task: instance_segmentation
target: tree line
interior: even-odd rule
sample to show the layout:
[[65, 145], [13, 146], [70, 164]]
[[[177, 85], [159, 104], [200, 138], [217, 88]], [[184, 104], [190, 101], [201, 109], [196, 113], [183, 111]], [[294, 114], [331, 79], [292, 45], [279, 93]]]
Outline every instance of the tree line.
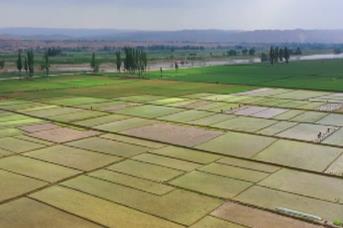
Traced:
[[22, 70], [25, 70], [26, 76], [31, 77], [29, 78], [33, 77], [34, 73], [34, 53], [32, 49], [29, 50], [28, 49], [24, 55], [23, 56], [23, 51], [21, 50], [18, 51], [18, 55], [16, 63], [16, 66], [18, 70], [20, 73], [21, 75]]
[[270, 49], [269, 54], [269, 60], [272, 65], [277, 63], [279, 62], [283, 62], [285, 59], [285, 61], [288, 65], [290, 57], [290, 52], [288, 48], [287, 47], [283, 48], [275, 47], [272, 46]]
[[256, 49], [254, 48], [244, 48], [240, 51], [233, 49], [229, 49], [231, 50], [227, 51], [226, 55], [229, 56], [238, 56], [240, 54], [244, 56], [254, 56], [256, 53]]
[[284, 62], [288, 64], [290, 59], [291, 55], [301, 55], [302, 53], [301, 49], [298, 46], [298, 48], [294, 50], [290, 49], [287, 47], [281, 48], [283, 47], [277, 47], [271, 46], [268, 53], [263, 52], [261, 55], [261, 62], [269, 62], [273, 65], [279, 63]]
[[[148, 63], [147, 53], [141, 48], [135, 48], [127, 47], [122, 50], [116, 51], [115, 54], [115, 63], [117, 71], [120, 72], [123, 70], [126, 72], [133, 73], [133, 74], [138, 73], [140, 77], [145, 71], [146, 71]], [[90, 65], [94, 73], [99, 71], [99, 63], [96, 59], [96, 53], [94, 52], [93, 51], [91, 60]]]
[[[117, 71], [119, 72], [123, 71], [131, 73], [138, 73], [140, 76], [146, 71], [148, 63], [147, 53], [143, 49], [139, 48], [131, 48], [127, 47], [122, 50], [115, 52], [115, 63]], [[26, 78], [32, 78], [35, 72], [35, 55], [33, 49], [31, 49], [24, 51], [19, 49], [17, 54], [16, 67], [22, 76], [22, 71], [25, 71]], [[41, 62], [40, 69], [46, 73], [46, 76], [48, 76], [50, 72], [50, 56], [55, 56], [61, 53], [58, 49], [50, 48], [45, 50], [43, 54], [43, 58]], [[96, 58], [96, 54], [97, 53], [93, 52], [91, 58], [90, 66], [94, 72], [98, 72], [100, 65]], [[5, 65], [5, 61], [1, 60], [0, 63], [0, 69], [3, 69]]]

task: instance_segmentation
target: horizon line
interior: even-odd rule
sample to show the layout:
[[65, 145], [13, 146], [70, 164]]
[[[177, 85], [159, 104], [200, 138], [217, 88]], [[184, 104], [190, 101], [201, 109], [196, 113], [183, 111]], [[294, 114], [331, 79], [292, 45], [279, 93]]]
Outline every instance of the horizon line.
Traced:
[[318, 28], [314, 29], [306, 28], [297, 28], [277, 29], [273, 28], [255, 29], [250, 30], [248, 29], [231, 29], [209, 28], [191, 28], [169, 29], [171, 30], [165, 29], [154, 29], [156, 30], [149, 29], [143, 30], [145, 29], [131, 29], [109, 28], [88, 28], [76, 27], [72, 28], [68, 27], [42, 27], [20, 26], [10, 26], [8, 27], [0, 27], [0, 29], [42, 29], [59, 30], [63, 29], [64, 30], [112, 30], [116, 31], [137, 32], [169, 32], [190, 31], [228, 31], [233, 32], [231, 31], [242, 32], [264, 31], [296, 31], [294, 30], [303, 31], [332, 31], [343, 30], [343, 28], [327, 29], [322, 29]]

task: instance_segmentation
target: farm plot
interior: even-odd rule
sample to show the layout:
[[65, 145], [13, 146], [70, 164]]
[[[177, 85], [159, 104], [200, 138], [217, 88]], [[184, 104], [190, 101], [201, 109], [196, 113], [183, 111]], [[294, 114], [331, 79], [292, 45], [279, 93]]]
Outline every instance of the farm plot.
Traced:
[[215, 95], [211, 94], [213, 95], [206, 97], [202, 97], [201, 99], [212, 101], [217, 101], [232, 102], [236, 102], [238, 103], [243, 101], [249, 98], [247, 97], [242, 96], [228, 95], [221, 95], [219, 94]]
[[214, 152], [225, 155], [231, 155], [239, 157], [243, 157], [247, 158], [253, 156], [267, 147], [275, 141], [275, 139], [267, 137], [258, 136], [239, 133], [226, 133], [225, 135], [221, 136], [202, 144], [195, 147], [197, 148], [209, 151]]
[[108, 139], [120, 142], [134, 145], [139, 146], [145, 147], [151, 149], [159, 149], [165, 147], [166, 147], [166, 145], [161, 143], [153, 142], [152, 141], [135, 138], [130, 137], [121, 135], [110, 134], [100, 135], [101, 138]]
[[0, 138], [5, 137], [7, 137], [19, 135], [23, 132], [18, 129], [13, 127], [9, 127], [11, 128], [0, 128]]
[[278, 136], [291, 139], [295, 139], [314, 142], [320, 142], [326, 137], [333, 133], [337, 130], [337, 128], [330, 126], [310, 124], [303, 123], [295, 126], [278, 134]]
[[38, 117], [42, 117], [47, 118], [59, 115], [76, 113], [81, 110], [79, 109], [67, 107], [52, 106], [52, 107], [36, 110], [34, 110], [24, 111], [24, 113], [32, 115]]
[[203, 152], [200, 151], [183, 148], [179, 147], [170, 146], [159, 149], [150, 151], [152, 153], [164, 156], [192, 162], [200, 164], [207, 164], [212, 162], [221, 158], [220, 156]]
[[5, 110], [17, 111], [19, 111], [24, 110], [22, 111], [29, 110], [37, 110], [47, 108], [50, 106], [48, 105], [36, 102], [30, 101], [21, 101], [21, 102], [10, 104], [12, 105], [6, 105], [3, 107], [7, 109]]
[[343, 176], [343, 156], [341, 156], [331, 164], [330, 167], [327, 168], [325, 172], [329, 174], [332, 174], [338, 176]]
[[111, 102], [97, 103], [92, 103], [84, 105], [78, 105], [74, 107], [77, 107], [89, 110], [94, 110], [107, 112], [111, 112], [113, 113], [119, 111], [123, 109], [140, 105], [141, 104], [135, 103], [126, 102], [118, 101], [109, 101]]
[[270, 108], [266, 109], [260, 112], [256, 113], [255, 113], [251, 116], [255, 117], [266, 118], [268, 119], [269, 118], [274, 118], [274, 117], [284, 113], [288, 111], [287, 109], [275, 108]]
[[134, 188], [139, 190], [144, 191], [161, 196], [170, 192], [175, 189], [173, 187], [169, 186], [163, 184], [133, 176], [124, 174], [123, 173], [119, 173], [112, 170], [111, 171], [102, 169], [91, 173], [88, 175], [107, 181], [111, 181], [109, 182], [120, 184], [125, 186]]
[[107, 115], [106, 114], [106, 113], [94, 111], [82, 110], [78, 110], [77, 112], [71, 113], [62, 114], [58, 115], [50, 116], [48, 118], [53, 121], [68, 122], [66, 123], [72, 122], [84, 120], [86, 119], [98, 117]]
[[70, 97], [68, 98], [62, 98], [50, 99], [46, 101], [49, 102], [49, 103], [58, 105], [67, 106], [72, 106], [83, 105], [93, 103], [100, 103], [108, 101], [105, 99], [90, 97]]
[[277, 121], [265, 119], [261, 119], [249, 117], [238, 117], [236, 118], [227, 120], [227, 121], [220, 122], [216, 124], [210, 125], [213, 127], [223, 129], [234, 130], [248, 132], [256, 132], [263, 129], [268, 127], [276, 123], [277, 123]]
[[16, 197], [31, 191], [39, 188], [45, 185], [47, 185], [47, 182], [42, 181], [27, 177], [24, 176], [11, 173], [11, 172], [0, 170], [0, 176], [1, 180], [0, 184], [1, 190], [0, 198], [0, 202]]
[[167, 98], [167, 97], [160, 96], [148, 95], [139, 95], [141, 96], [136, 96], [122, 97], [117, 99], [117, 100], [131, 102], [143, 103], [150, 102]]
[[[119, 226], [124, 227], [175, 227], [181, 227], [176, 224], [147, 214], [118, 204], [109, 202], [109, 201], [80, 192], [63, 187], [53, 187], [32, 195], [33, 198], [54, 206], [68, 212], [98, 223], [111, 227]], [[93, 205], [85, 207], [81, 205]], [[117, 216], [113, 216], [114, 213]]]
[[[45, 225], [53, 221], [56, 227], [96, 227], [100, 226], [143, 227], [238, 227], [259, 225], [263, 227], [269, 225], [271, 221], [281, 227], [317, 227], [311, 224], [270, 212], [280, 208], [287, 208], [315, 214], [331, 221], [342, 218], [343, 183], [337, 176], [343, 174], [343, 150], [341, 142], [342, 130], [330, 130], [331, 134], [324, 138], [323, 145], [300, 141], [313, 141], [318, 132], [337, 127], [327, 123], [334, 114], [293, 109], [300, 105], [317, 106], [307, 99], [327, 94], [279, 89], [262, 89], [244, 94], [193, 94], [177, 97], [157, 96], [140, 94], [128, 97], [108, 98], [94, 98], [87, 93], [76, 96], [43, 98], [44, 103], [13, 100], [0, 102], [0, 108], [17, 110], [18, 114], [0, 110], [0, 226], [36, 226]], [[82, 94], [79, 89], [66, 94]], [[283, 104], [292, 108], [280, 108]], [[271, 210], [259, 210], [255, 206]], [[287, 99], [275, 97], [284, 95]], [[325, 173], [332, 176], [324, 176], [319, 173]], [[301, 94], [301, 99], [293, 98]], [[285, 141], [279, 137], [292, 139]]]
[[233, 116], [235, 115], [220, 114], [216, 114], [207, 117], [195, 120], [188, 122], [191, 124], [205, 126], [209, 126], [232, 119], [237, 117]]
[[[222, 201], [211, 197], [201, 195], [187, 191], [181, 190], [176, 190], [162, 196], [159, 196], [127, 187], [85, 176], [82, 176], [63, 183], [63, 185], [87, 193], [91, 194], [118, 204], [125, 205], [138, 210], [147, 212], [149, 214], [157, 216], [168, 220], [186, 225], [190, 225], [197, 221], [204, 216], [212, 211], [222, 203]], [[35, 195], [39, 198], [40, 192]], [[46, 200], [50, 200], [51, 198], [47, 196]], [[193, 209], [197, 207], [197, 211]], [[44, 190], [43, 192], [40, 194], [44, 194]]]
[[118, 115], [112, 114], [114, 115], [108, 115], [100, 117], [90, 118], [92, 119], [83, 120], [75, 122], [74, 123], [81, 126], [89, 127], [93, 127], [106, 124], [108, 123], [112, 123], [113, 122], [128, 119], [130, 118], [127, 116], [122, 115]]
[[[92, 222], [83, 219], [47, 205], [28, 198], [22, 198], [5, 204], [0, 207], [0, 227], [37, 227], [41, 226], [60, 227], [78, 227], [95, 228], [100, 226]], [[20, 219], [17, 219], [19, 215]]]
[[254, 106], [243, 106], [243, 107], [236, 110], [233, 110], [232, 114], [233, 113], [237, 115], [249, 116], [253, 116], [253, 114], [267, 110], [269, 108], [264, 107]]
[[41, 160], [80, 170], [83, 171], [87, 171], [95, 169], [120, 160], [122, 159], [119, 157], [103, 154], [75, 148], [59, 145], [57, 146], [49, 147], [44, 149], [38, 150], [33, 151], [25, 154], [27, 156]]
[[89, 138], [71, 142], [67, 144], [67, 145], [75, 147], [82, 149], [98, 152], [104, 153], [105, 154], [117, 156], [122, 157], [129, 157], [134, 156], [141, 153], [145, 152], [149, 149], [144, 147], [129, 144], [102, 138], [96, 137], [91, 137], [93, 138]]
[[285, 89], [265, 88], [260, 88], [258, 89], [252, 90], [245, 92], [239, 93], [236, 95], [250, 96], [254, 97], [255, 96], [259, 96], [266, 97], [273, 96], [289, 92], [292, 90]]
[[0, 149], [0, 158], [3, 157], [13, 154], [12, 152], [2, 149]]
[[184, 161], [172, 158], [169, 158], [162, 156], [146, 153], [145, 154], [141, 154], [132, 158], [134, 160], [163, 166], [183, 171], [189, 171], [196, 170], [194, 169], [201, 167], [199, 166], [201, 165], [186, 161]]
[[19, 114], [14, 114], [6, 112], [5, 111], [4, 115], [0, 116], [0, 129], [9, 128], [14, 128], [19, 127], [24, 125], [28, 125], [37, 123], [41, 123], [45, 121], [35, 118], [27, 117], [27, 116]]
[[209, 104], [209, 102], [200, 100], [186, 99], [186, 100], [169, 104], [167, 104], [167, 106], [172, 107], [176, 107], [188, 109], [197, 109], [201, 107], [205, 106]]
[[343, 199], [343, 180], [328, 177], [314, 174], [285, 169], [282, 169], [260, 182], [259, 185], [274, 189], [276, 189], [287, 192], [290, 192], [326, 201], [330, 201], [334, 203]]
[[0, 160], [0, 168], [9, 171], [41, 180], [42, 181], [53, 182], [61, 180], [78, 174], [79, 172], [72, 169], [48, 163], [33, 159], [20, 156], [14, 156], [12, 157], [4, 158]]
[[320, 120], [326, 116], [327, 116], [327, 113], [315, 112], [305, 112], [291, 119], [293, 121], [299, 122], [314, 123]]
[[62, 127], [58, 127], [53, 129], [35, 132], [34, 132], [28, 135], [39, 139], [40, 139], [56, 143], [62, 143], [71, 141], [79, 139], [87, 138], [93, 136], [98, 135], [99, 133], [95, 131], [78, 130], [76, 129]]
[[203, 118], [213, 115], [213, 113], [203, 111], [191, 110], [190, 111], [186, 111], [166, 116], [160, 118], [158, 119], [175, 122], [179, 122], [183, 123], [192, 121]]
[[297, 194], [284, 192], [263, 187], [257, 186], [252, 187], [235, 198], [236, 200], [250, 204], [257, 205], [257, 206], [274, 210], [281, 207], [288, 208], [302, 212], [306, 212], [310, 214], [320, 216], [320, 217], [329, 221], [332, 221], [343, 216], [343, 205], [341, 204], [334, 203], [320, 200], [309, 197], [302, 196]]
[[33, 142], [28, 141], [19, 139], [12, 137], [6, 137], [4, 138], [0, 138], [0, 148], [14, 153], [21, 153], [36, 149], [42, 148], [46, 146], [44, 145]]
[[275, 124], [263, 129], [257, 132], [260, 134], [271, 136], [273, 136], [290, 128], [291, 128], [298, 124], [294, 122], [282, 121], [280, 121]]
[[343, 127], [343, 115], [341, 114], [331, 114], [327, 115], [327, 116], [323, 118], [318, 121], [319, 124], [324, 124], [328, 125], [337, 126]]
[[111, 166], [107, 169], [134, 176], [139, 177], [145, 179], [152, 180], [150, 181], [164, 182], [174, 178], [182, 174], [184, 172], [161, 166], [159, 165], [149, 164], [144, 162], [140, 162], [131, 160], [127, 160], [125, 161]]
[[341, 127], [341, 129], [337, 131], [323, 141], [323, 143], [332, 145], [343, 146], [343, 130]]
[[28, 133], [33, 133], [41, 131], [50, 130], [54, 129], [59, 128], [59, 126], [51, 123], [42, 123], [44, 124], [26, 125], [28, 126], [19, 127], [19, 128]]
[[194, 228], [211, 227], [224, 228], [228, 227], [233, 228], [241, 228], [245, 227], [228, 221], [222, 220], [224, 219], [220, 219], [210, 216], [206, 216], [206, 217], [200, 220], [200, 221], [190, 227]]
[[279, 120], [290, 120], [296, 117], [297, 116], [302, 114], [306, 112], [305, 111], [299, 110], [290, 110], [286, 112], [278, 115], [274, 117], [274, 119]]
[[159, 124], [155, 124], [137, 128], [132, 129], [122, 132], [126, 134], [137, 137], [169, 143], [177, 145], [187, 146], [191, 147], [203, 143], [221, 135], [222, 135], [222, 132], [218, 131], [204, 129], [195, 127], [187, 126], [183, 126], [172, 124], [157, 123]]
[[253, 208], [229, 202], [227, 202], [210, 214], [216, 217], [227, 221], [231, 221], [235, 223], [244, 225], [248, 227], [267, 227], [271, 225], [278, 227], [295, 227], [312, 228], [316, 227], [315, 225], [306, 223], [270, 213], [270, 212], [263, 211]]
[[220, 176], [195, 171], [190, 173], [176, 179], [170, 182], [168, 182], [174, 186], [182, 187], [183, 188], [192, 190], [210, 195], [228, 199], [232, 198], [240, 193], [252, 185], [251, 183]]
[[158, 106], [154, 105], [143, 105], [141, 106], [133, 107], [121, 110], [116, 113], [133, 116], [150, 118], [154, 118], [167, 115], [170, 114], [182, 111], [182, 109], [175, 108], [171, 107]]
[[101, 125], [95, 127], [95, 129], [103, 130], [111, 132], [119, 132], [127, 130], [133, 128], [141, 127], [146, 125], [150, 125], [154, 123], [156, 123], [156, 121], [139, 118], [130, 118], [128, 119], [120, 120], [105, 124]]
[[276, 95], [273, 97], [286, 99], [301, 100], [307, 100], [313, 98], [321, 97], [323, 96], [330, 95], [330, 93], [326, 92], [311, 91], [301, 90], [291, 90], [291, 91], [284, 93]]
[[241, 106], [238, 104], [229, 103], [217, 102], [211, 102], [211, 103], [205, 106], [203, 106], [196, 109], [207, 111], [219, 113], [230, 113], [234, 110], [238, 109]]
[[148, 103], [150, 103], [156, 105], [171, 105], [175, 103], [188, 102], [189, 100], [184, 98], [180, 98], [174, 97], [176, 98], [166, 98], [158, 100], [155, 100]]
[[325, 146], [309, 144], [307, 143], [297, 142], [285, 140], [279, 140], [272, 145], [256, 155], [255, 154], [255, 159], [282, 165], [293, 167], [321, 172], [323, 172], [330, 163], [334, 161], [343, 151], [342, 149]]

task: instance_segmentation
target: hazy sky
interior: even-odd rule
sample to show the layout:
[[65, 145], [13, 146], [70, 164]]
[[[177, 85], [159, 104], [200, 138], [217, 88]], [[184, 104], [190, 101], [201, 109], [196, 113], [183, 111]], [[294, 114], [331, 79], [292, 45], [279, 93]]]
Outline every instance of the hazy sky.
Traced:
[[216, 29], [240, 29], [244, 30], [261, 29], [292, 29], [296, 28], [315, 29], [332, 29], [343, 28], [343, 0], [0, 0], [0, 27], [47, 27], [70, 28], [107, 28], [153, 30], [201, 29], [211, 28]]

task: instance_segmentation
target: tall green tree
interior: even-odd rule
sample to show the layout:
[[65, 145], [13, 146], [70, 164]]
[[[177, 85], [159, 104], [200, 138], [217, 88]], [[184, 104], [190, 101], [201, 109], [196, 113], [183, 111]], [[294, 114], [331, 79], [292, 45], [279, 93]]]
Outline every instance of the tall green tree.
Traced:
[[284, 50], [285, 49], [281, 48], [280, 47], [278, 56], [281, 63], [282, 61], [283, 63], [284, 57]]
[[115, 53], [116, 57], [116, 67], [118, 72], [121, 72], [122, 61], [121, 57], [121, 53], [122, 52], [118, 51]]
[[297, 47], [297, 48], [294, 54], [297, 55], [302, 55], [302, 51], [301, 51], [300, 47]]
[[27, 53], [27, 59], [29, 74], [30, 78], [33, 77], [34, 73], [34, 53], [32, 49], [30, 49]]
[[21, 73], [23, 67], [22, 56], [22, 51], [20, 50], [18, 50], [18, 57], [16, 62], [16, 66], [19, 72]]
[[26, 55], [24, 58], [24, 68], [26, 75], [28, 71], [28, 63]]
[[134, 73], [138, 72], [138, 73], [141, 77], [144, 71], [145, 72], [147, 68], [148, 60], [146, 52], [142, 49], [125, 47], [127, 48], [124, 48], [124, 52], [125, 56], [124, 61], [124, 67], [125, 71], [132, 73]]
[[250, 48], [249, 50], [249, 54], [250, 56], [254, 56], [256, 52], [256, 49], [254, 48]]
[[143, 65], [144, 69], [143, 68], [144, 72], [147, 70], [148, 63], [148, 60], [147, 53], [143, 51], [142, 56]]
[[273, 65], [274, 63], [274, 54], [275, 56], [274, 52], [275, 52], [273, 45], [270, 49], [269, 54], [269, 59], [271, 64]]
[[0, 69], [3, 69], [5, 66], [5, 60], [0, 60]]
[[227, 53], [228, 56], [237, 56], [237, 51], [233, 49], [230, 49]]
[[46, 72], [46, 76], [49, 76], [50, 69], [49, 54], [47, 50], [44, 54], [43, 59], [43, 63], [42, 67], [45, 71]]
[[290, 56], [290, 52], [288, 48], [286, 46], [284, 49], [284, 57], [287, 64], [289, 63]]
[[249, 50], [246, 48], [245, 47], [242, 51], [242, 55], [246, 56], [248, 54]]
[[175, 70], [178, 71], [179, 67], [179, 65], [177, 61], [174, 63]]
[[279, 61], [279, 47], [275, 47], [274, 52], [274, 57], [273, 55], [274, 61], [274, 63], [278, 63]]
[[96, 55], [94, 51], [92, 54], [91, 61], [90, 65], [94, 73], [99, 71], [99, 65], [96, 60]]

